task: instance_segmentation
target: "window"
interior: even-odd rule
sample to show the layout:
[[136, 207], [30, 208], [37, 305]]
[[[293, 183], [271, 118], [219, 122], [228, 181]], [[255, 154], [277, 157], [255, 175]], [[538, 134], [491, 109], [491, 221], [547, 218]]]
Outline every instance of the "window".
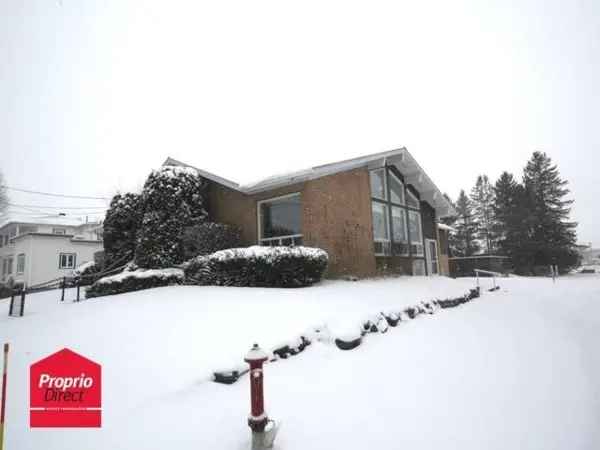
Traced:
[[412, 208], [419, 209], [420, 207], [420, 203], [418, 198], [408, 189], [407, 190], [407, 206], [408, 206]]
[[2, 264], [2, 277], [4, 280], [7, 274], [8, 264], [8, 259], [3, 259]]
[[389, 173], [390, 177], [389, 176], [390, 192], [390, 201], [397, 204], [404, 205], [405, 203], [404, 186], [400, 180], [394, 173], [390, 171]]
[[9, 237], [8, 235], [4, 235], [4, 244], [5, 246], [8, 245], [9, 241]]
[[424, 257], [424, 252], [421, 214], [419, 210], [420, 203], [417, 197], [408, 190], [398, 175], [394, 173], [393, 169], [386, 167], [370, 171], [370, 181], [372, 201], [372, 218], [375, 256], [386, 256], [390, 255], [399, 256]]
[[415, 256], [423, 256], [424, 254], [423, 241], [422, 236], [421, 217], [420, 212], [416, 211], [409, 210], [408, 213], [409, 227], [411, 250], [411, 254]]
[[59, 269], [72, 269], [75, 267], [75, 263], [76, 255], [75, 253], [63, 253], [59, 254]]
[[409, 251], [408, 244], [408, 236], [406, 220], [406, 210], [395, 206], [391, 206], [392, 218], [393, 253], [396, 255], [407, 256]]
[[10, 256], [7, 260], [7, 273], [8, 275], [12, 274], [13, 268], [13, 258], [11, 257]]
[[389, 231], [388, 216], [389, 218], [388, 206], [382, 203], [376, 202], [372, 202], [373, 236], [374, 234], [374, 253], [377, 255], [386, 255], [390, 254], [390, 246]]
[[25, 254], [19, 254], [17, 257], [17, 274], [23, 274], [25, 270]]
[[0, 247], [1, 249], [4, 245], [4, 235], [0, 235]]
[[53, 228], [52, 231], [53, 234], [57, 234], [64, 235], [66, 234], [66, 229], [64, 228]]
[[274, 246], [282, 245], [285, 246], [302, 245], [302, 234], [301, 227], [302, 217], [301, 198], [300, 194], [293, 194], [274, 199], [258, 202], [259, 226], [259, 241], [261, 245]]
[[370, 173], [370, 177], [371, 193], [372, 197], [378, 199], [383, 200], [387, 200], [386, 175], [385, 177], [386, 169], [382, 168], [380, 169], [372, 170]]

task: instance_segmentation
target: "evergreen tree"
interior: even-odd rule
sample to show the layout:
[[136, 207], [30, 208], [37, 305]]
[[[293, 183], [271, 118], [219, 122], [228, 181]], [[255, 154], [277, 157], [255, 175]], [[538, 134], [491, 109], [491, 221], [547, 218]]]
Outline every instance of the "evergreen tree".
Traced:
[[195, 169], [178, 166], [164, 166], [160, 169], [152, 172], [145, 183], [141, 197], [141, 204], [143, 212], [140, 229], [138, 233], [135, 255], [135, 261], [138, 266], [145, 268], [164, 268], [182, 263], [184, 256], [184, 246], [182, 240], [186, 228], [202, 223], [206, 218], [204, 196], [205, 184]]
[[140, 195], [132, 193], [116, 194], [111, 201], [110, 207], [106, 214], [105, 220], [103, 226], [104, 262], [104, 267], [109, 268], [124, 264], [133, 260], [136, 241], [136, 235], [139, 228], [141, 216], [140, 205]]
[[509, 256], [518, 273], [525, 273], [529, 258], [528, 254], [529, 238], [530, 208], [524, 187], [514, 179], [513, 175], [504, 171], [494, 185], [494, 203], [493, 207], [494, 225], [494, 233], [497, 239], [499, 253], [505, 256]]
[[484, 250], [488, 254], [493, 254], [496, 246], [496, 242], [494, 223], [493, 207], [494, 203], [494, 191], [488, 179], [487, 175], [479, 175], [475, 185], [472, 189], [471, 194], [471, 200], [473, 211], [473, 216], [477, 225], [475, 236], [483, 245]]
[[530, 236], [531, 264], [546, 266], [557, 263], [562, 272], [577, 264], [577, 257], [574, 248], [576, 241], [576, 223], [569, 221], [570, 205], [574, 202], [565, 198], [570, 192], [567, 186], [568, 182], [560, 177], [557, 166], [552, 164], [552, 159], [542, 152], [534, 152], [524, 170], [523, 181], [531, 207]]
[[455, 229], [453, 244], [455, 247], [455, 256], [470, 256], [476, 254], [480, 248], [479, 244], [476, 239], [477, 227], [477, 223], [474, 215], [471, 201], [464, 191], [465, 190], [461, 190], [455, 208], [457, 212], [457, 218], [454, 225]]

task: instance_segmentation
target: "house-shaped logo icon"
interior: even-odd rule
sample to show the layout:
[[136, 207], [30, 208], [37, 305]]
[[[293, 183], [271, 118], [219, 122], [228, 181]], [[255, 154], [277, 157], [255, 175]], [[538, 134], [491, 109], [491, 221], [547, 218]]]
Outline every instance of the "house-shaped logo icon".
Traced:
[[35, 363], [30, 366], [30, 427], [101, 427], [101, 366], [93, 361], [82, 356], [65, 348]]

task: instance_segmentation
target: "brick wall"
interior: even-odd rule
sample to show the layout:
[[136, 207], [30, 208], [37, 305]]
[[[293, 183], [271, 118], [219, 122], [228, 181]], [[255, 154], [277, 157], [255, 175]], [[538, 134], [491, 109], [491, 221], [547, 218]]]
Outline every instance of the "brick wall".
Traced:
[[247, 195], [209, 181], [208, 195], [209, 213], [213, 221], [236, 225], [241, 229], [242, 240], [245, 245], [256, 245], [258, 236], [256, 206], [258, 201], [297, 192], [301, 193], [303, 211], [302, 216], [303, 245], [319, 247], [327, 251], [330, 257], [328, 277], [336, 277], [354, 275], [361, 277], [370, 276], [376, 274], [373, 247], [369, 176], [366, 167], [332, 175], [286, 187], [252, 195]]

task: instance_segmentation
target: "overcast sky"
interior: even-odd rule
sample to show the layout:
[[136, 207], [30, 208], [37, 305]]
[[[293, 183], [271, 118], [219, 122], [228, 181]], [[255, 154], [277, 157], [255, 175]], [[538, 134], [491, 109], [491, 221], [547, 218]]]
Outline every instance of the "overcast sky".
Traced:
[[[109, 196], [119, 190], [139, 189], [149, 171], [171, 156], [238, 182], [361, 155], [406, 146], [442, 191], [455, 198], [461, 188], [470, 189], [479, 173], [487, 173], [494, 181], [504, 169], [519, 175], [534, 149], [546, 151], [558, 165], [562, 175], [570, 182], [580, 241], [600, 245], [600, 156], [600, 1], [401, 2], [304, 0], [183, 2], [157, 1], [4, 0], [0, 2], [0, 169], [10, 187], [78, 195]], [[11, 192], [12, 203], [39, 206], [58, 205], [83, 207], [77, 212], [93, 213], [103, 202], [52, 198]]]

